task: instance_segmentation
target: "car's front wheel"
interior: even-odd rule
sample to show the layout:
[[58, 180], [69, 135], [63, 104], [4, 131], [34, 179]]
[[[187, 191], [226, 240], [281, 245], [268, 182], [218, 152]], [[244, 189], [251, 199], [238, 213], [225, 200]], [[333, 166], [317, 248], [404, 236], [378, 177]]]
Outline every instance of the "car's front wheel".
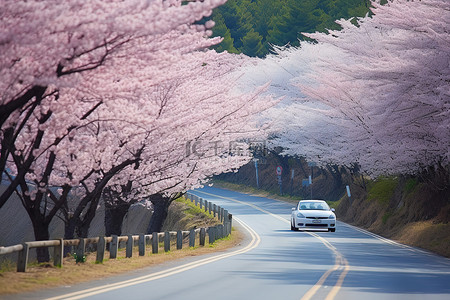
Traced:
[[298, 231], [298, 227], [297, 229], [294, 225], [293, 220], [291, 220], [291, 230], [294, 231]]

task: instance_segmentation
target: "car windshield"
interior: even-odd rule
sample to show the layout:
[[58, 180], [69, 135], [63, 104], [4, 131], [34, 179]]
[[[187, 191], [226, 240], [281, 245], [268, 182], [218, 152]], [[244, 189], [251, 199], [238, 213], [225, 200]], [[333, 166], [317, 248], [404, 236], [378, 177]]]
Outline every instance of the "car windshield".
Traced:
[[300, 202], [299, 205], [299, 210], [330, 210], [329, 206], [324, 202]]

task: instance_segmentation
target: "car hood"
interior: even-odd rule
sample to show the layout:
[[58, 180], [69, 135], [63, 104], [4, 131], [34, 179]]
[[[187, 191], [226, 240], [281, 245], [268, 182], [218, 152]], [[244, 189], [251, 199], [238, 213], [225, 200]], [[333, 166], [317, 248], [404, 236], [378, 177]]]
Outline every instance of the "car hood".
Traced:
[[316, 210], [299, 210], [297, 211], [301, 213], [306, 217], [328, 217], [334, 213], [332, 211]]

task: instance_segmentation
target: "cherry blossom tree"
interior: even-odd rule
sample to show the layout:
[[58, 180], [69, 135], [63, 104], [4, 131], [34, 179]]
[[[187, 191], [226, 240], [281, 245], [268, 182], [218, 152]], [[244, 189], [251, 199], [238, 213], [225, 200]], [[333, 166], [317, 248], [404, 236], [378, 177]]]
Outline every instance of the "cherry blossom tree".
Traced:
[[[259, 133], [250, 121], [253, 114], [273, 105], [274, 101], [259, 97], [259, 89], [249, 95], [231, 91], [234, 79], [227, 74], [246, 60], [242, 57], [225, 53], [219, 54], [214, 51], [203, 51], [185, 55], [171, 66], [173, 78], [158, 86], [150, 87], [134, 101], [121, 99], [110, 101], [95, 112], [102, 117], [94, 121], [100, 123], [93, 131], [92, 140], [81, 152], [88, 157], [99, 157], [93, 164], [98, 165], [101, 172], [106, 174], [102, 168], [112, 162], [133, 161], [135, 153], [139, 153], [138, 162], [129, 164], [112, 178], [108, 190], [109, 200], [120, 200], [126, 209], [130, 202], [150, 198], [162, 203], [163, 196], [170, 199], [196, 185], [207, 176], [236, 168], [247, 162], [250, 156], [229, 156], [224, 145], [241, 138], [252, 136]], [[97, 207], [99, 197], [89, 203], [90, 205], [83, 221], [79, 218], [84, 208], [78, 206], [66, 215], [72, 217], [66, 221], [72, 226], [66, 233], [66, 238], [71, 238], [75, 227], [79, 229], [78, 236], [86, 236], [88, 228]], [[78, 143], [74, 140], [78, 138], [86, 139], [86, 135], [77, 134], [71, 142], [75, 142], [74, 146], [64, 146], [64, 151], [71, 149], [76, 152]], [[88, 180], [95, 185], [99, 180]], [[70, 162], [64, 168], [71, 169]], [[172, 201], [164, 201], [168, 206]], [[97, 163], [105, 159], [106, 163]], [[195, 149], [190, 145], [196, 143]], [[166, 195], [154, 195], [162, 193]]]
[[274, 143], [287, 149], [286, 153], [305, 155], [313, 160], [325, 163], [333, 162], [348, 165], [356, 163], [365, 171], [372, 175], [399, 173], [415, 173], [424, 168], [448, 165], [450, 156], [449, 116], [450, 94], [450, 49], [449, 44], [450, 2], [442, 0], [400, 1], [395, 0], [382, 5], [373, 2], [373, 16], [359, 19], [356, 27], [348, 20], [337, 21], [343, 29], [324, 33], [306, 34], [318, 43], [302, 43], [299, 48], [279, 49], [279, 55], [267, 58], [262, 64], [266, 68], [271, 65], [279, 70], [283, 67], [286, 75], [292, 75], [284, 86], [295, 85], [304, 96], [294, 101], [284, 101], [282, 105], [273, 110], [270, 116], [282, 116], [286, 121], [275, 132]]
[[[169, 144], [184, 141], [181, 137], [200, 138], [208, 132], [208, 126], [213, 125], [217, 137], [217, 131], [228, 128], [223, 123], [251, 117], [252, 111], [263, 106], [246, 104], [250, 97], [234, 96], [225, 97], [224, 90], [218, 91], [214, 84], [225, 78], [219, 74], [212, 80], [201, 83], [187, 76], [184, 84], [191, 79], [191, 89], [183, 89], [186, 94], [169, 108], [163, 103], [157, 104], [145, 101], [145, 93], [156, 93], [164, 83], [183, 77], [180, 62], [200, 72], [199, 68], [207, 66], [210, 59], [216, 60], [214, 71], [220, 66], [227, 70], [226, 53], [221, 55], [198, 51], [219, 42], [219, 38], [205, 39], [210, 33], [207, 28], [213, 24], [197, 25], [192, 23], [210, 14], [212, 9], [225, 1], [216, 0], [194, 1], [184, 5], [179, 1], [75, 1], [26, 1], [2, 3], [0, 46], [2, 53], [0, 64], [2, 99], [0, 103], [1, 149], [0, 170], [9, 177], [6, 190], [0, 195], [0, 208], [13, 192], [18, 193], [32, 221], [37, 240], [48, 239], [48, 225], [61, 207], [67, 206], [67, 198], [73, 187], [81, 187], [83, 196], [73, 215], [84, 216], [81, 222], [87, 224], [92, 219], [102, 191], [112, 178], [121, 172], [140, 169], [144, 165], [162, 178], [177, 177], [163, 172], [177, 163], [161, 164], [171, 156]], [[213, 105], [221, 100], [221, 107], [207, 107], [196, 110], [191, 105], [203, 105], [194, 101], [198, 95], [216, 100], [205, 105]], [[201, 168], [195, 167], [190, 173], [199, 172], [191, 181], [185, 181], [184, 189], [204, 176]], [[199, 112], [196, 123], [190, 123], [184, 112]], [[167, 109], [173, 118], [155, 118], [155, 111], [160, 115]], [[38, 260], [48, 260], [48, 253], [38, 253]], [[224, 107], [219, 114], [208, 114]], [[243, 115], [235, 111], [245, 107]], [[76, 226], [83, 228], [78, 217]], [[185, 128], [185, 122], [196, 125]], [[160, 192], [158, 184], [152, 192]], [[49, 186], [60, 187], [57, 192]], [[149, 183], [162, 180], [149, 179]], [[189, 132], [192, 127], [198, 131]], [[235, 103], [227, 103], [232, 98]]]
[[[209, 52], [196, 53], [190, 58], [196, 60], [186, 64], [189, 58], [180, 61], [178, 69], [183, 77], [175, 77], [172, 81], [168, 81], [149, 92], [145, 102], [153, 103], [159, 108], [144, 114], [148, 120], [154, 118], [155, 123], [164, 125], [154, 128], [145, 141], [150, 147], [146, 153], [151, 158], [141, 160], [138, 171], [129, 169], [116, 176], [108, 193], [108, 199], [121, 204], [121, 216], [132, 201], [149, 200], [153, 203], [154, 211], [149, 229], [151, 232], [160, 230], [169, 206], [174, 198], [189, 189], [196, 186], [209, 176], [234, 169], [249, 161], [250, 155], [245, 146], [238, 142], [244, 139], [263, 139], [263, 133], [258, 125], [251, 122], [251, 116], [273, 105], [275, 101], [259, 96], [261, 89], [245, 94], [231, 90], [238, 78], [230, 72], [247, 61], [244, 57], [207, 51]], [[204, 85], [211, 88], [197, 89]], [[215, 59], [204, 59], [211, 56]], [[198, 70], [192, 67], [198, 65]], [[203, 61], [209, 61], [206, 65]]]
[[[132, 63], [140, 63], [144, 60], [151, 64], [157, 61], [155, 57], [164, 53], [168, 46], [175, 51], [186, 51], [211, 45], [215, 41], [198, 40], [192, 44], [192, 35], [179, 36], [175, 43], [163, 42], [161, 36], [174, 30], [189, 32], [198, 31], [197, 34], [204, 35], [204, 26], [186, 26], [211, 13], [212, 8], [225, 2], [218, 0], [197, 1], [184, 5], [179, 1], [164, 1], [129, 1], [125, 2], [107, 1], [67, 1], [63, 2], [57, 1], [3, 1], [1, 14], [2, 30], [0, 37], [1, 56], [0, 65], [2, 99], [0, 105], [1, 147], [0, 171], [5, 171], [7, 161], [16, 150], [13, 146], [21, 130], [36, 113], [41, 113], [40, 123], [45, 123], [53, 112], [49, 109], [54, 103], [66, 109], [71, 103], [74, 109], [67, 120], [62, 119], [58, 122], [67, 122], [68, 126], [60, 124], [59, 128], [74, 128], [73, 120], [91, 112], [111, 95], [111, 87], [93, 79], [92, 72], [104, 77], [111, 73], [103, 70], [115, 67], [112, 58], [122, 58], [126, 55], [130, 57], [128, 70], [133, 70], [133, 74], [139, 74], [139, 66]], [[31, 155], [26, 158], [5, 193], [0, 196], [0, 208], [24, 177], [34, 159], [32, 151]], [[82, 83], [84, 90], [70, 96], [60, 97], [60, 88], [78, 87]], [[39, 147], [42, 133], [38, 130], [39, 134], [34, 139], [34, 148]], [[73, 105], [80, 96], [85, 102], [83, 106]], [[168, 65], [172, 56], [159, 57]], [[116, 94], [118, 83], [111, 79], [107, 82], [114, 84]], [[133, 54], [140, 60], [132, 60]], [[83, 78], [87, 72], [91, 78]], [[83, 96], [89, 90], [90, 97]], [[98, 100], [98, 95], [102, 95], [102, 101]], [[48, 103], [41, 106], [43, 99]], [[38, 108], [43, 106], [44, 110], [39, 111]], [[90, 105], [90, 110], [83, 110]]]

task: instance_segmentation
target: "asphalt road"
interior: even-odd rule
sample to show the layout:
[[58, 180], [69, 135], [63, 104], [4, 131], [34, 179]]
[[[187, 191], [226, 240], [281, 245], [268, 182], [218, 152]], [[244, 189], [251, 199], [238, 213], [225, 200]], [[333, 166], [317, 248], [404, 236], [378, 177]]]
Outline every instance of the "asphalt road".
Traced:
[[314, 299], [365, 299], [409, 299], [450, 299], [450, 260], [421, 250], [402, 245], [340, 222], [335, 233], [317, 231], [301, 232], [291, 231], [289, 221], [292, 205], [260, 197], [251, 196], [231, 191], [208, 187], [193, 193], [226, 208], [233, 216], [233, 226], [238, 226], [246, 235], [246, 240], [238, 247], [223, 253], [217, 253], [199, 258], [190, 258], [98, 281], [36, 293], [17, 295], [9, 299], [162, 299], [217, 299], [299, 300]]

